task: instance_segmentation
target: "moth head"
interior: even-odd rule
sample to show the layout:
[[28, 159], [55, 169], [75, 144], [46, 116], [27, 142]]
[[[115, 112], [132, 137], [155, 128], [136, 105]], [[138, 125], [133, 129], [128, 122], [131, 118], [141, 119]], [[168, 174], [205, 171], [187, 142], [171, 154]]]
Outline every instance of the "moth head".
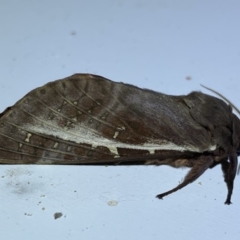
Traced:
[[232, 132], [233, 136], [233, 144], [234, 149], [237, 149], [237, 154], [239, 157], [240, 153], [240, 120], [234, 113], [233, 115], [233, 130], [232, 128], [233, 134]]
[[[232, 113], [232, 121], [233, 127], [232, 125], [233, 138], [232, 136], [233, 145], [234, 149], [237, 149], [237, 154], [239, 157], [240, 153], [240, 119], [236, 115]], [[237, 112], [238, 116], [240, 116], [240, 110], [228, 99], [221, 94], [214, 90], [203, 85], [201, 85], [201, 86], [214, 93], [220, 97], [228, 103], [232, 108], [233, 109]]]

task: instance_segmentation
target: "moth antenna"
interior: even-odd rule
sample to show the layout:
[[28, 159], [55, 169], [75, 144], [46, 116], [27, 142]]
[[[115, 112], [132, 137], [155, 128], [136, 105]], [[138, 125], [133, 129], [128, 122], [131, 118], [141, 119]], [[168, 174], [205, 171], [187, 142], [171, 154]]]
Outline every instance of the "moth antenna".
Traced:
[[221, 94], [220, 93], [216, 91], [201, 84], [200, 84], [202, 87], [214, 93], [219, 96], [223, 99], [230, 105], [231, 105], [234, 110], [235, 108], [235, 110], [240, 116], [240, 110], [229, 100]]

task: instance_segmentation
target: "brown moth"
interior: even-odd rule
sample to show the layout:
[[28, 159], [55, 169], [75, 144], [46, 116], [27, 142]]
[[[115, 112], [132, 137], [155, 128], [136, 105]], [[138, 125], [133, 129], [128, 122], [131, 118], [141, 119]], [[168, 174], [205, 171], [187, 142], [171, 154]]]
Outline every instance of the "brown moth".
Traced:
[[80, 164], [84, 165], [119, 164], [143, 164], [166, 165], [177, 167], [187, 166], [191, 168], [184, 181], [170, 191], [157, 195], [157, 198], [161, 198], [184, 187], [195, 180], [209, 168], [221, 164], [228, 190], [226, 204], [230, 204], [238, 160], [240, 132], [240, 120], [232, 111], [232, 104], [227, 104], [222, 100], [215, 97], [198, 92], [193, 92], [187, 95], [179, 96], [172, 96], [149, 90], [143, 89], [127, 84], [117, 83], [96, 75], [84, 74], [76, 74], [67, 78], [49, 83], [28, 93], [13, 106], [6, 109], [0, 116], [0, 163], [5, 164]]

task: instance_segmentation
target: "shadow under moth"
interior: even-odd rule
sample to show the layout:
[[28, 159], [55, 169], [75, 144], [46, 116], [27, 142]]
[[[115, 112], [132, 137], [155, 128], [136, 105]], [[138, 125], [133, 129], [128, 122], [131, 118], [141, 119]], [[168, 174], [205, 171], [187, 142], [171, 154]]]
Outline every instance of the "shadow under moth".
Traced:
[[122, 83], [118, 83], [99, 76], [87, 74], [76, 74], [67, 78], [51, 82], [28, 93], [13, 106], [6, 109], [0, 116], [0, 164], [66, 164], [89, 165], [128, 165], [139, 164], [168, 165], [174, 167], [187, 167], [191, 168], [181, 184], [171, 190], [158, 195], [159, 199], [180, 189], [194, 181], [208, 169], [221, 164], [228, 190], [227, 197], [225, 203], [230, 205], [236, 171], [238, 163], [240, 131], [240, 120], [232, 111], [233, 104], [228, 101], [228, 104], [218, 98], [199, 92], [192, 92], [188, 95], [172, 96]]

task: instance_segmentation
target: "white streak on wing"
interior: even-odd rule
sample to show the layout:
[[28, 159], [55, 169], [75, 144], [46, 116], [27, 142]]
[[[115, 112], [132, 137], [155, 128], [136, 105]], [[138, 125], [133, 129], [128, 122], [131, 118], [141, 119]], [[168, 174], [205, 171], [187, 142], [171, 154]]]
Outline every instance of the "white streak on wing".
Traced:
[[[76, 143], [81, 143], [88, 144], [95, 148], [98, 146], [102, 146], [106, 147], [114, 154], [118, 157], [118, 152], [117, 148], [122, 148], [140, 150], [147, 150], [150, 154], [154, 154], [156, 150], [167, 150], [184, 151], [201, 152], [203, 151], [194, 146], [179, 146], [171, 142], [164, 141], [158, 142], [157, 140], [145, 143], [141, 145], [137, 145], [119, 142], [114, 139], [108, 139], [96, 134], [96, 133], [91, 132], [91, 129], [80, 128], [76, 127], [76, 128], [63, 131], [49, 127], [44, 127], [36, 125], [28, 125], [30, 124], [24, 126], [28, 131], [32, 131], [36, 133], [45, 134], [43, 135], [53, 136], [66, 141], [72, 141]], [[211, 151], [216, 149], [216, 145], [212, 146], [208, 146], [210, 147], [204, 151], [208, 151], [207, 150]]]
[[149, 151], [150, 154], [155, 154], [155, 150], [152, 149], [150, 150]]
[[212, 151], [216, 150], [217, 146], [215, 145], [211, 145], [213, 146], [209, 146], [209, 150], [208, 148], [207, 151]]
[[30, 139], [32, 135], [31, 133], [27, 133], [27, 138], [26, 136], [25, 142], [30, 142]]
[[116, 139], [119, 134], [119, 131], [116, 131], [114, 134], [113, 138]]
[[113, 146], [108, 146], [108, 148], [110, 151], [111, 152], [116, 155], [115, 156], [115, 157], [119, 157], [119, 153], [118, 152], [117, 147]]
[[[114, 157], [119, 157], [118, 151], [117, 148], [118, 147], [106, 146], [109, 150], [111, 152], [115, 155], [117, 155]], [[96, 148], [101, 145], [97, 144], [99, 145], [95, 144], [92, 144], [92, 148]]]
[[55, 142], [53, 148], [58, 148], [58, 144], [59, 146], [58, 142]]

